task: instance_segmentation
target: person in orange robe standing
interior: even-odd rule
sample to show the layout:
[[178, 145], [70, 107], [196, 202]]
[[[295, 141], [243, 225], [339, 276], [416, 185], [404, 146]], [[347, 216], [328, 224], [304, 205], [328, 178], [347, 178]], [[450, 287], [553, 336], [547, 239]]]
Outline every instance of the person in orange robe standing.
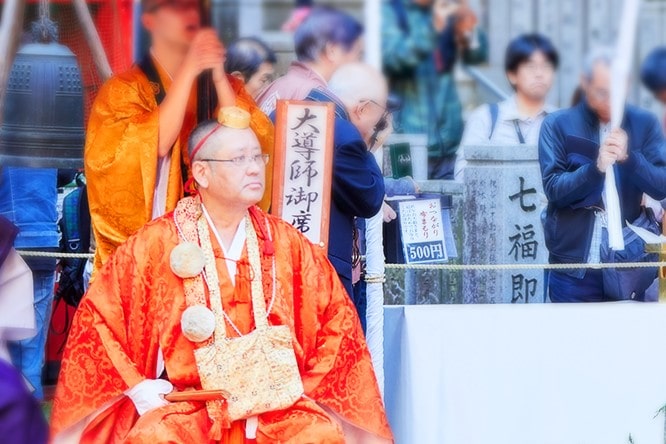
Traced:
[[[101, 87], [93, 106], [88, 124], [84, 159], [93, 229], [96, 242], [95, 268], [99, 269], [119, 245], [150, 220], [172, 210], [183, 195], [184, 183], [189, 175], [186, 151], [187, 138], [197, 122], [197, 96], [206, 93], [197, 89], [197, 77], [204, 71], [211, 70], [219, 106], [240, 106], [252, 114], [252, 126], [266, 152], [273, 153], [273, 126], [246, 92], [242, 82], [223, 72], [224, 48], [213, 29], [200, 28], [199, 2], [195, 0], [142, 0], [142, 23], [151, 35], [150, 55], [126, 72], [114, 76]], [[270, 196], [269, 189], [261, 203], [262, 208], [268, 209]], [[267, 171], [270, 177], [273, 168], [270, 164]]]
[[[199, 195], [182, 199], [175, 210], [149, 223], [120, 247], [99, 273], [77, 310], [64, 354], [51, 417], [53, 442], [110, 443], [306, 443], [390, 443], [392, 437], [357, 314], [323, 249], [312, 244], [293, 227], [255, 206], [264, 194], [266, 155], [261, 149], [255, 134], [242, 123], [221, 118], [224, 123], [207, 122], [195, 128], [188, 147]], [[294, 358], [293, 366], [303, 393], [281, 409], [254, 413], [247, 417], [229, 418], [221, 401], [166, 401], [164, 395], [174, 391], [181, 394], [204, 388], [201, 367], [207, 376], [221, 367], [203, 367], [195, 354], [207, 341], [234, 340], [255, 331], [255, 319], [267, 319], [270, 326], [287, 326]], [[201, 336], [206, 317], [194, 322], [184, 314], [196, 296], [215, 313], [214, 328]], [[252, 360], [223, 354], [222, 361], [236, 359], [238, 374], [257, 372]], [[197, 265], [196, 254], [179, 255], [184, 244], [203, 251], [207, 266]], [[201, 279], [201, 293], [188, 286], [192, 279]], [[259, 306], [266, 307], [267, 318], [255, 318]], [[226, 389], [234, 400], [235, 386]], [[252, 285], [258, 272], [262, 283]], [[219, 300], [223, 316], [214, 309]]]

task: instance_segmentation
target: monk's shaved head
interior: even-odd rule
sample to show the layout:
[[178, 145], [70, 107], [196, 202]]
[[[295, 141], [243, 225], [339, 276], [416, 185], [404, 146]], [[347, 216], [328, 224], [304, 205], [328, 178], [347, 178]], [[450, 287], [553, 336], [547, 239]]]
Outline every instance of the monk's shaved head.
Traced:
[[388, 85], [386, 80], [382, 73], [367, 63], [350, 63], [339, 68], [333, 75], [328, 85], [329, 89], [348, 107], [353, 106], [364, 100], [374, 100], [380, 103], [385, 102], [388, 94]]

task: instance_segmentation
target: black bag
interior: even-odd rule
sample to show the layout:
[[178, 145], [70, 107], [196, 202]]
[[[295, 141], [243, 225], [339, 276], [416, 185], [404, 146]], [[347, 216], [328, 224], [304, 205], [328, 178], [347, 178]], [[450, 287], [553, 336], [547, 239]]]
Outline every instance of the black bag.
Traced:
[[[604, 294], [609, 298], [616, 301], [629, 300], [643, 301], [645, 297], [645, 292], [657, 276], [658, 267], [641, 268], [604, 268], [602, 272], [604, 289]], [[614, 251], [610, 249], [607, 242], [602, 243], [600, 253], [601, 262], [608, 263], [653, 262], [658, 262], [659, 258], [658, 253], [646, 253], [646, 244], [630, 227], [624, 227], [623, 234], [626, 249], [619, 251]], [[632, 224], [645, 229], [655, 234], [661, 234], [661, 227], [651, 208], [643, 208], [640, 215]]]
[[[60, 222], [60, 227], [62, 234], [62, 251], [66, 253], [87, 253], [90, 246], [90, 216], [85, 184], [69, 193], [63, 200], [63, 216]], [[77, 307], [85, 292], [83, 274], [87, 259], [62, 258], [61, 263], [61, 273], [58, 288], [55, 296], [56, 300], [63, 300], [70, 306]]]

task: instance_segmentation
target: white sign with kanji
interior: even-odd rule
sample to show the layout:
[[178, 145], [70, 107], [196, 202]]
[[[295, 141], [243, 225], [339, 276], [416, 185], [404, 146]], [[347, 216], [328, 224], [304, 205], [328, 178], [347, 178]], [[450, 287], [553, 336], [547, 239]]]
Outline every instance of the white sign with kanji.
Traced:
[[333, 104], [327, 103], [292, 101], [278, 101], [276, 123], [275, 173], [274, 179], [272, 212], [291, 224], [304, 234], [311, 242], [326, 248], [328, 241], [328, 233], [333, 149], [334, 113]]
[[441, 206], [440, 199], [416, 199], [399, 202], [399, 214], [403, 248], [406, 263], [430, 263], [447, 261], [448, 257], [445, 245]]

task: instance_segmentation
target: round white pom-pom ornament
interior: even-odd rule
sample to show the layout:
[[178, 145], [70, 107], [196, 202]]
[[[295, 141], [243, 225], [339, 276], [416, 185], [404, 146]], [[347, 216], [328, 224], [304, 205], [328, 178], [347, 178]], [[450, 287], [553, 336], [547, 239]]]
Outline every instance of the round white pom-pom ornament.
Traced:
[[201, 273], [204, 268], [205, 262], [204, 254], [200, 247], [196, 244], [191, 242], [184, 242], [176, 246], [172, 251], [170, 255], [170, 266], [175, 275], [183, 279], [194, 277]]
[[181, 328], [184, 336], [189, 340], [196, 343], [205, 341], [211, 337], [215, 330], [215, 317], [213, 313], [208, 307], [201, 305], [194, 305], [187, 308], [183, 313], [181, 319]]

